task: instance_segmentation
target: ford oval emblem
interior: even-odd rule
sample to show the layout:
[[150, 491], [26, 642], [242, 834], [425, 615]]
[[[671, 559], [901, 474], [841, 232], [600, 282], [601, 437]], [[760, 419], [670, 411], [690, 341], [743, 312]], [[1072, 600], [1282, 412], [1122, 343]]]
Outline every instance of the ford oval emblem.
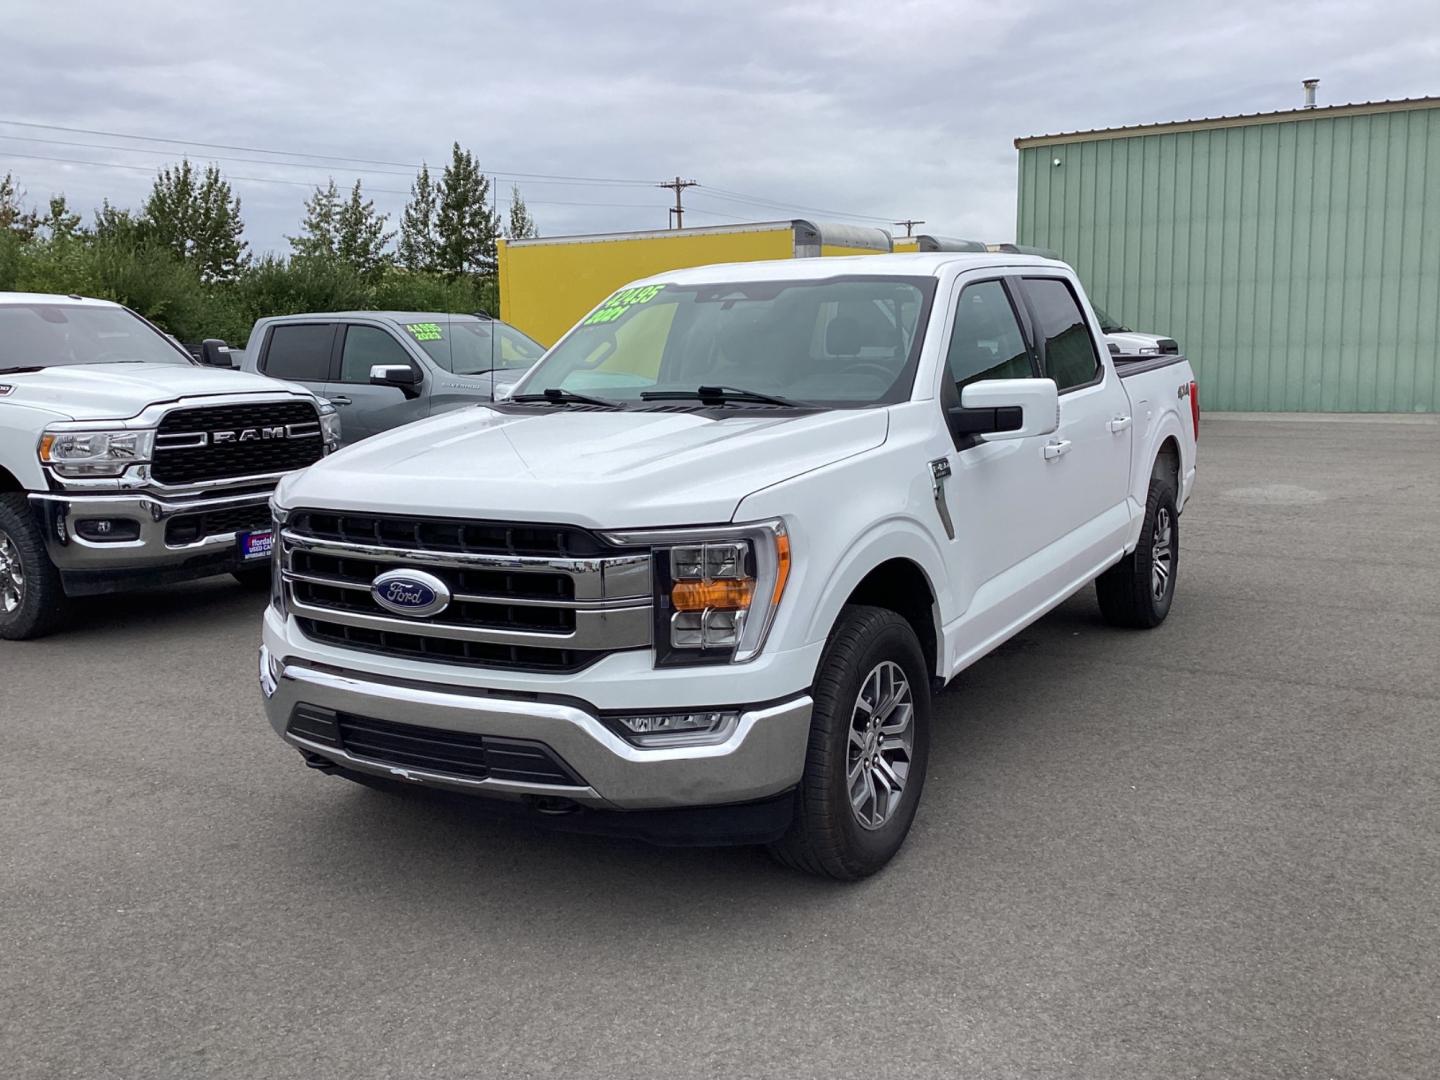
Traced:
[[372, 580], [371, 595], [380, 606], [392, 612], [411, 617], [423, 617], [438, 614], [446, 609], [452, 598], [450, 590], [442, 580], [431, 574], [421, 571], [398, 569], [381, 574]]

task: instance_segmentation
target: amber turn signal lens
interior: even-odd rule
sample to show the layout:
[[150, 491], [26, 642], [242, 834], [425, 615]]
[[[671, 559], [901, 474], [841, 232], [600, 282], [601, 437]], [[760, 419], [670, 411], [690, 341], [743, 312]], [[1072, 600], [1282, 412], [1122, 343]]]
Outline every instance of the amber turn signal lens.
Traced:
[[674, 584], [671, 596], [675, 611], [702, 611], [708, 609], [747, 610], [753, 600], [754, 580], [739, 580], [719, 580], [710, 582], [682, 581]]

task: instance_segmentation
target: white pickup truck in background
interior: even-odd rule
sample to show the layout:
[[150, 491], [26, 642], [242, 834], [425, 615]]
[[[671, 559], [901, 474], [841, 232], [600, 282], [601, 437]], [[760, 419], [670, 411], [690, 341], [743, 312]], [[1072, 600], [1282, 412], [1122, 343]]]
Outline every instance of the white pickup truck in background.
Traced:
[[1179, 354], [1117, 365], [1075, 274], [1066, 264], [1032, 255], [981, 252], [752, 263], [671, 271], [619, 291], [579, 322], [522, 381], [511, 401], [448, 414], [373, 438], [282, 482], [274, 495], [278, 556], [258, 668], [265, 706], [274, 729], [315, 768], [369, 783], [416, 784], [492, 798], [564, 825], [671, 840], [766, 843], [787, 864], [843, 879], [874, 873], [902, 846], [926, 781], [932, 691], [1093, 580], [1104, 619], [1119, 626], [1154, 627], [1170, 612], [1178, 571], [1180, 514], [1193, 488], [1199, 412], [1193, 373]]
[[227, 573], [264, 587], [272, 539], [268, 499], [280, 474], [313, 463], [338, 444], [340, 426], [332, 408], [301, 388], [268, 378], [200, 365], [174, 340], [137, 315], [114, 303], [71, 296], [0, 293], [0, 639], [37, 637], [63, 622], [67, 598]]

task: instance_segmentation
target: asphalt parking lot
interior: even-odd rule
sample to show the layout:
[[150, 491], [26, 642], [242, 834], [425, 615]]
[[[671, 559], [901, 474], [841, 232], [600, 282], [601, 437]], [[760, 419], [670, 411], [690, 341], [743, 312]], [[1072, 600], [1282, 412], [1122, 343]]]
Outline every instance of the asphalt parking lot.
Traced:
[[253, 669], [262, 598], [220, 580], [85, 604], [82, 627], [42, 642], [0, 645], [0, 1075], [8, 1077], [910, 1077], [1427, 1077], [1440, 1069], [1440, 425], [1209, 419], [1202, 429], [1200, 491], [1182, 521], [1180, 588], [1169, 622], [1149, 634], [1105, 628], [1088, 589], [969, 672], [942, 699], [925, 799], [906, 850], [880, 876], [850, 887], [796, 876], [751, 850], [677, 850], [531, 831], [423, 797], [393, 797], [308, 771], [262, 719]]

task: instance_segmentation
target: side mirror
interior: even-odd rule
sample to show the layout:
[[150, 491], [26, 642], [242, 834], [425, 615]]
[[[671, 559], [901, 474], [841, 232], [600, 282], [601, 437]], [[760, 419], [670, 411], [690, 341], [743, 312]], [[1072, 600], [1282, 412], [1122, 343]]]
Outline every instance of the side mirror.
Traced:
[[201, 343], [199, 359], [203, 365], [224, 368], [231, 368], [235, 366], [232, 352], [224, 341], [219, 339], [206, 339]]
[[419, 395], [418, 387], [422, 381], [422, 375], [417, 369], [409, 365], [375, 365], [370, 368], [369, 382], [373, 385], [388, 386], [399, 388], [407, 398], [413, 399]]
[[950, 408], [948, 417], [951, 429], [957, 439], [967, 438], [989, 441], [1024, 438], [1052, 433], [1057, 430], [1059, 421], [1058, 391], [1054, 380], [1030, 378], [985, 380], [969, 384], [962, 389], [960, 406]]

